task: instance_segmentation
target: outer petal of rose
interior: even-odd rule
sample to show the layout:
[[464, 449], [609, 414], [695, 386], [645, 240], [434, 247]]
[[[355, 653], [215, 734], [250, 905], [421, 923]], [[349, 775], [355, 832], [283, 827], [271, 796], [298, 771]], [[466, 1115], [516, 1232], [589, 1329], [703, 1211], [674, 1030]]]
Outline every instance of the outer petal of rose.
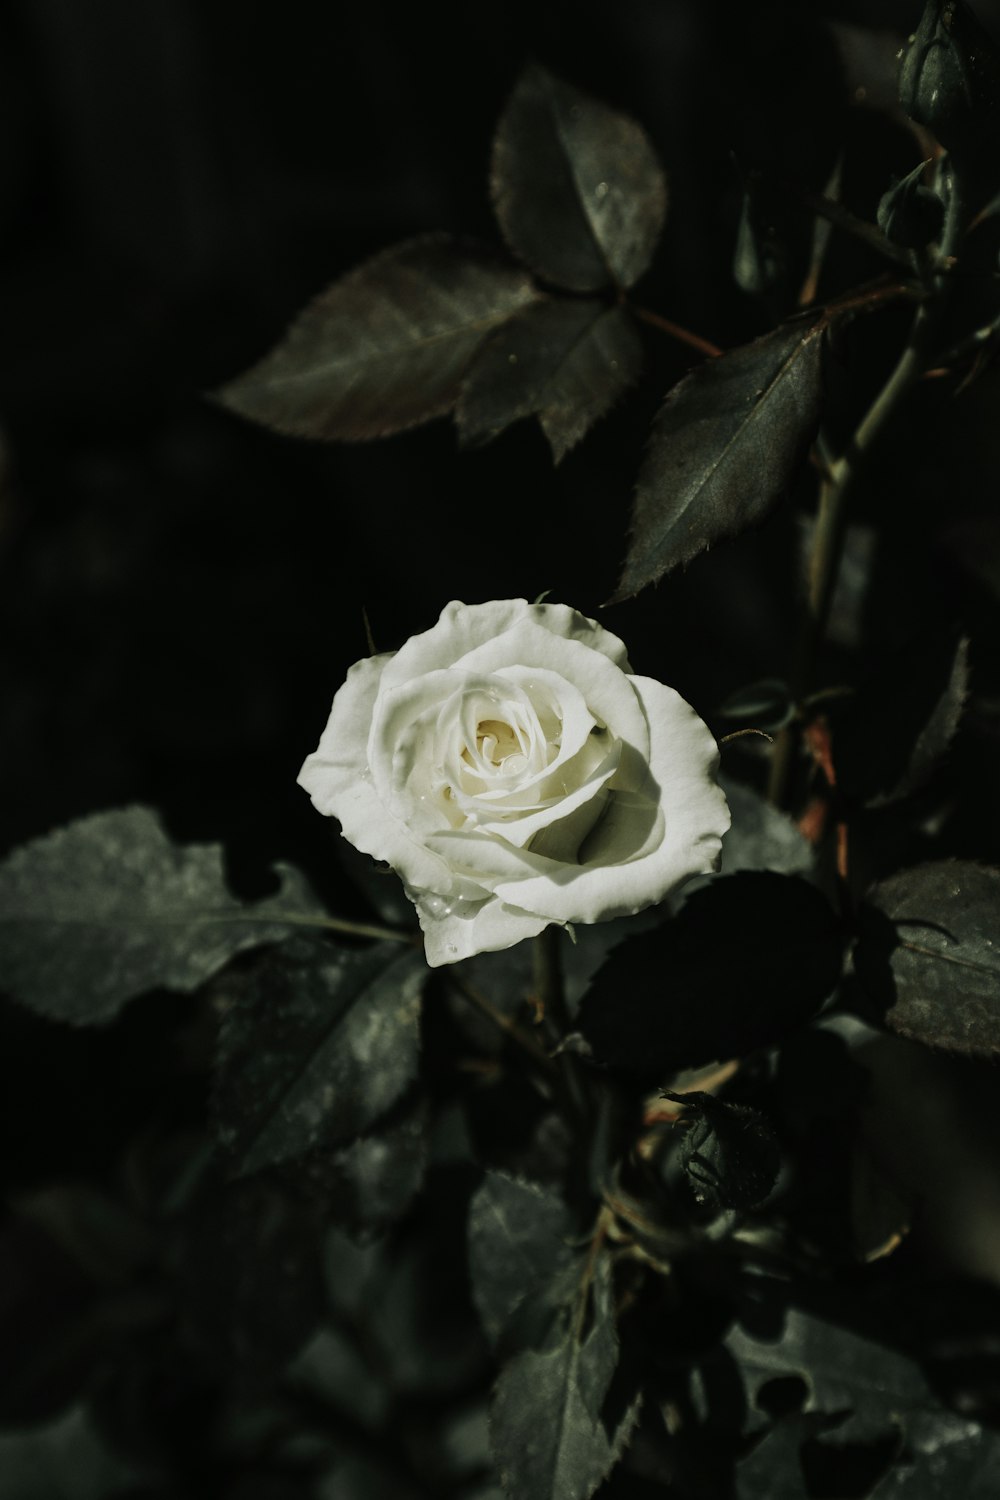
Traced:
[[616, 737], [633, 746], [645, 756], [649, 738], [646, 719], [632, 684], [636, 681], [600, 653], [573, 639], [565, 639], [551, 634], [531, 619], [523, 619], [512, 626], [502, 637], [488, 641], [455, 664], [459, 670], [485, 674], [495, 673], [506, 663], [516, 662], [519, 668], [535, 666], [561, 675], [581, 693], [589, 711], [604, 722]]
[[418, 902], [417, 913], [424, 935], [426, 960], [431, 968], [454, 963], [482, 952], [503, 950], [539, 934], [549, 924], [549, 919], [539, 917], [491, 898], [471, 911], [469, 915], [437, 915]]
[[430, 890], [450, 890], [452, 877], [445, 862], [415, 841], [402, 823], [387, 810], [370, 781], [366, 747], [371, 723], [389, 655], [365, 658], [350, 669], [346, 681], [336, 695], [318, 747], [303, 763], [298, 780], [321, 813], [339, 818], [344, 836], [358, 849], [392, 865], [407, 884]]
[[[627, 653], [620, 639], [595, 622], [563, 604], [530, 604], [521, 598], [470, 605], [454, 600], [446, 606], [434, 627], [409, 639], [396, 654], [385, 680], [386, 687], [398, 685], [426, 672], [451, 666], [475, 649], [505, 632], [520, 619], [531, 619], [556, 636], [579, 640], [611, 660], [625, 671], [629, 670]], [[502, 665], [509, 665], [517, 658], [507, 654]]]
[[[643, 798], [620, 798], [584, 847], [584, 864], [563, 866], [559, 871], [495, 885], [496, 896], [554, 921], [590, 923], [636, 912], [660, 901], [694, 875], [717, 869], [722, 838], [731, 821], [725, 797], [715, 780], [719, 749], [706, 725], [673, 689], [643, 676], [631, 679], [650, 723], [650, 755], [651, 793], [658, 802], [663, 821], [662, 839], [648, 839], [648, 810]], [[636, 842], [642, 831], [637, 820], [646, 819], [643, 853], [635, 855]]]

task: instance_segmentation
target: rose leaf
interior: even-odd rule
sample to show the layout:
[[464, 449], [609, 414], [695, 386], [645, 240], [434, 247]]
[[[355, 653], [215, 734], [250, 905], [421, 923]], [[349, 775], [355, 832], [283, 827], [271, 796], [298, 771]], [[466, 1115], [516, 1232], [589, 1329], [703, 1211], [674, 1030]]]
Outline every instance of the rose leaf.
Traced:
[[143, 1476], [108, 1448], [83, 1407], [76, 1405], [46, 1424], [0, 1433], [0, 1491], [7, 1500], [52, 1500], [56, 1496], [71, 1500], [112, 1500], [113, 1496], [137, 1493]]
[[641, 343], [631, 317], [625, 310], [592, 300], [548, 299], [532, 304], [493, 334], [476, 356], [466, 376], [454, 416], [463, 446], [489, 441], [519, 418], [537, 414], [557, 464], [637, 377], [642, 359]]
[[[401, 1096], [416, 1076], [419, 1056], [419, 1019], [427, 969], [417, 952], [384, 942], [362, 950], [339, 950], [306, 938], [293, 938], [246, 970], [221, 976], [213, 995], [221, 1017], [213, 1104], [218, 1140], [234, 1172], [241, 1175], [342, 1144], [369, 1130]], [[358, 1161], [378, 1154], [378, 1147], [359, 1147]], [[352, 1163], [340, 1163], [344, 1174], [351, 1176]]]
[[310, 1180], [320, 1188], [333, 1221], [361, 1243], [381, 1234], [406, 1212], [423, 1185], [428, 1156], [426, 1103], [418, 1099], [380, 1122], [376, 1131], [362, 1136], [339, 1149], [310, 1158], [308, 1165]]
[[732, 826], [724, 838], [720, 871], [727, 876], [745, 870], [769, 870], [790, 875], [808, 875], [815, 865], [815, 851], [790, 817], [772, 805], [760, 792], [721, 774], [719, 783], [726, 795], [732, 815]]
[[[996, 1434], [967, 1417], [941, 1405], [915, 1360], [865, 1334], [839, 1325], [802, 1308], [754, 1307], [744, 1326], [737, 1325], [725, 1338], [725, 1351], [741, 1370], [751, 1427], [760, 1424], [762, 1413], [773, 1412], [774, 1399], [798, 1380], [800, 1411], [788, 1420], [801, 1422], [801, 1437], [813, 1437], [800, 1451], [807, 1482], [788, 1494], [812, 1492], [811, 1478], [822, 1476], [824, 1490], [840, 1468], [850, 1465], [854, 1483], [843, 1492], [881, 1497], [947, 1497], [958, 1494], [984, 1500], [995, 1494], [1000, 1448]], [[765, 1486], [748, 1485], [737, 1492], [752, 1497], [785, 1493]], [[820, 1442], [816, 1436], [824, 1426], [828, 1429]], [[857, 1483], [868, 1470], [868, 1484]]]
[[323, 922], [324, 912], [300, 874], [289, 866], [276, 866], [282, 884], [277, 894], [248, 905], [231, 896], [225, 883], [220, 845], [174, 846], [153, 811], [137, 806], [92, 815], [16, 849], [0, 867], [0, 983], [13, 997], [43, 1016], [77, 1025], [109, 1022], [129, 999], [155, 987], [191, 992], [241, 950], [282, 940], [298, 922]]
[[869, 893], [861, 914], [860, 935], [854, 954], [854, 968], [868, 999], [873, 1018], [894, 1032], [918, 1042], [968, 1055], [995, 1056], [1000, 1052], [1000, 870], [961, 860], [945, 860], [902, 871], [877, 884]]
[[411, 240], [384, 251], [325, 289], [296, 319], [281, 342], [257, 364], [221, 389], [216, 398], [228, 409], [287, 435], [328, 440], [359, 440], [385, 436], [448, 413], [457, 399], [465, 369], [480, 343], [494, 329], [531, 302], [536, 293], [526, 274], [483, 247], [438, 234]]
[[903, 798], [926, 782], [953, 739], [965, 705], [969, 687], [968, 640], [949, 633], [915, 641], [864, 684], [846, 708], [833, 720], [833, 756], [839, 786], [855, 801], [878, 806]]
[[180, 1228], [171, 1254], [178, 1286], [183, 1288], [185, 1320], [191, 1320], [200, 1346], [215, 1359], [238, 1366], [242, 1375], [266, 1381], [301, 1349], [326, 1313], [322, 1238], [324, 1227], [323, 1209], [304, 1195], [287, 1192], [265, 1178], [225, 1184], [216, 1172], [202, 1182], [202, 1191]]
[[578, 1024], [598, 1063], [654, 1079], [719, 1060], [733, 1058], [775, 1043], [808, 1020], [837, 985], [842, 965], [842, 938], [837, 918], [824, 894], [794, 875], [746, 871], [718, 878], [691, 895], [678, 913], [654, 930], [628, 940], [615, 949], [583, 999]]
[[591, 292], [610, 285], [631, 286], [648, 267], [660, 235], [667, 204], [666, 179], [644, 130], [632, 120], [532, 63], [525, 68], [498, 123], [493, 147], [492, 194], [499, 224], [509, 246], [536, 273], [556, 285], [578, 292]]
[[671, 390], [656, 417], [637, 485], [629, 547], [619, 587], [609, 602], [619, 602], [634, 595], [672, 569], [686, 563], [715, 542], [762, 520], [787, 490], [820, 420], [822, 326], [797, 322], [700, 365]]
[[579, 1292], [563, 1306], [542, 1346], [520, 1351], [503, 1367], [494, 1392], [490, 1428], [493, 1453], [506, 1494], [528, 1500], [588, 1500], [623, 1451], [638, 1417], [638, 1399], [623, 1405], [611, 1385], [618, 1359], [610, 1260], [604, 1253], [597, 1259], [590, 1291], [590, 1318], [576, 1316]]
[[539, 1284], [551, 1281], [574, 1259], [570, 1242], [576, 1227], [563, 1200], [534, 1184], [490, 1170], [470, 1201], [468, 1221], [469, 1264], [472, 1293], [486, 1335], [495, 1346], [520, 1304]]

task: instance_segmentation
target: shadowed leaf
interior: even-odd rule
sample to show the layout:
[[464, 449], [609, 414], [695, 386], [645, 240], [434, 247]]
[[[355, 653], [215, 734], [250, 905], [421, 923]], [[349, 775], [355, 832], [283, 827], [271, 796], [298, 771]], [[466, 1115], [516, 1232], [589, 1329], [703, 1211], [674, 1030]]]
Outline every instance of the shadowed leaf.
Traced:
[[380, 1123], [378, 1130], [363, 1136], [313, 1166], [312, 1175], [330, 1205], [331, 1218], [362, 1242], [380, 1234], [404, 1214], [422, 1187], [427, 1165], [427, 1109], [421, 1101], [396, 1118]]
[[610, 603], [629, 598], [673, 568], [688, 562], [715, 542], [762, 520], [785, 493], [814, 435], [820, 414], [822, 328], [798, 322], [781, 328], [755, 342], [705, 362], [680, 382], [668, 395], [652, 427], [650, 440], [638, 479], [629, 547], [620, 585]]
[[[725, 1346], [740, 1368], [757, 1422], [768, 1404], [768, 1391], [794, 1376], [804, 1381], [802, 1413], [791, 1421], [800, 1423], [799, 1440], [827, 1426], [823, 1439], [801, 1449], [806, 1476], [823, 1475], [828, 1485], [831, 1468], [851, 1454], [869, 1464], [868, 1483], [849, 1492], [867, 1494], [876, 1500], [899, 1496], [944, 1500], [959, 1495], [985, 1500], [995, 1494], [1000, 1471], [1000, 1444], [995, 1433], [940, 1405], [919, 1367], [906, 1355], [799, 1308], [785, 1308], [781, 1327], [764, 1333], [737, 1326], [726, 1338]], [[738, 1492], [755, 1497], [771, 1493], [752, 1484]]]
[[667, 200], [665, 177], [647, 137], [637, 123], [558, 78], [537, 64], [529, 64], [521, 75], [498, 124], [493, 150], [492, 187], [497, 217], [508, 245], [539, 275], [560, 286], [583, 293], [612, 284], [631, 286], [649, 265], [661, 231]]
[[833, 755], [839, 785], [852, 799], [878, 806], [901, 798], [923, 785], [947, 750], [959, 724], [969, 690], [968, 640], [950, 635], [916, 641], [864, 685], [842, 713], [833, 719]]
[[578, 1023], [598, 1062], [653, 1078], [725, 1058], [738, 1057], [777, 1041], [806, 1021], [837, 984], [841, 966], [842, 940], [834, 912], [823, 894], [797, 877], [767, 872], [745, 872], [719, 878], [692, 894], [678, 913], [654, 930], [622, 943], [611, 955], [583, 1000]]
[[427, 971], [421, 957], [410, 948], [383, 942], [362, 951], [339, 951], [307, 939], [292, 939], [248, 973], [230, 976], [216, 991], [216, 1005], [222, 1012], [214, 1103], [219, 1141], [236, 1172], [242, 1174], [342, 1143], [366, 1130], [396, 1102], [415, 1076], [418, 1064], [420, 1007]]
[[15, 850], [0, 867], [0, 986], [40, 1015], [78, 1025], [108, 1022], [130, 998], [158, 986], [187, 992], [198, 987], [242, 949], [283, 940], [299, 921], [323, 923], [324, 912], [299, 873], [287, 866], [276, 867], [283, 884], [277, 895], [246, 905], [229, 894], [225, 883], [220, 845], [174, 846], [151, 809], [133, 807], [90, 816]]
[[0, 1491], [6, 1500], [79, 1500], [109, 1500], [132, 1493], [139, 1484], [140, 1476], [106, 1447], [83, 1408], [76, 1406], [48, 1424], [19, 1431], [0, 1433]]
[[771, 805], [760, 792], [723, 775], [718, 781], [726, 795], [732, 816], [732, 824], [723, 841], [720, 871], [724, 876], [744, 870], [769, 870], [784, 874], [809, 874], [815, 863], [814, 849], [789, 816]]
[[441, 236], [428, 236], [391, 247], [333, 284], [302, 312], [274, 351], [217, 393], [221, 404], [272, 429], [294, 436], [333, 440], [359, 440], [389, 435], [449, 412], [456, 401], [464, 372], [478, 345], [493, 329], [531, 302], [535, 293], [526, 275], [485, 248]]
[[630, 315], [621, 308], [608, 308], [603, 302], [571, 299], [548, 299], [532, 305], [492, 335], [475, 359], [466, 377], [455, 415], [463, 444], [490, 440], [519, 418], [537, 415], [558, 463], [637, 377], [642, 357], [641, 343]]
[[1000, 871], [966, 861], [947, 860], [900, 872], [872, 888], [862, 911], [861, 935], [855, 951], [854, 966], [881, 1024], [915, 1041], [970, 1055], [994, 1056], [1000, 1053]]
[[489, 1171], [470, 1201], [468, 1225], [470, 1275], [473, 1298], [488, 1338], [495, 1344], [520, 1303], [540, 1284], [551, 1280], [574, 1259], [570, 1243], [575, 1227], [566, 1204], [549, 1191], [499, 1172]]
[[620, 1456], [638, 1416], [637, 1400], [610, 1422], [604, 1408], [618, 1359], [610, 1265], [606, 1256], [599, 1257], [594, 1273], [590, 1320], [581, 1322], [572, 1303], [565, 1308], [544, 1348], [524, 1350], [507, 1363], [498, 1378], [491, 1415], [491, 1442], [505, 1492], [518, 1500], [587, 1500]]

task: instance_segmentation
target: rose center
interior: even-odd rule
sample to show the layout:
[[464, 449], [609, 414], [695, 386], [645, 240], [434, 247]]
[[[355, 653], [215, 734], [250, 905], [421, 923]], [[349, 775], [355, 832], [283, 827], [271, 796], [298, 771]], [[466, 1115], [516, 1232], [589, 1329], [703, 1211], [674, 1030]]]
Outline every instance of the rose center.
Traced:
[[494, 767], [503, 775], [513, 775], [522, 772], [528, 764], [520, 739], [511, 724], [495, 719], [478, 721], [476, 737], [476, 749], [482, 760]]

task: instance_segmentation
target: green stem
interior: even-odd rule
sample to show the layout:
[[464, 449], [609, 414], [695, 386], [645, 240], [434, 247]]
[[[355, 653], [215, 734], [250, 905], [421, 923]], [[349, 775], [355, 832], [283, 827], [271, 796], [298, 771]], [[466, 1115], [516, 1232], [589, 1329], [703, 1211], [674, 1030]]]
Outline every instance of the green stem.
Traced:
[[[909, 341], [887, 381], [859, 425], [844, 454], [831, 464], [821, 486], [818, 510], [809, 558], [806, 612], [791, 676], [792, 696], [799, 702], [809, 689], [819, 648], [827, 627], [846, 534], [849, 499], [874, 445], [911, 387], [918, 381], [924, 369], [930, 333], [938, 320], [924, 303], [916, 311]], [[769, 795], [775, 805], [785, 804], [798, 738], [797, 726], [789, 724], [780, 733], [772, 762]]]
[[[562, 939], [562, 929], [556, 925], [551, 925], [533, 939], [533, 961], [535, 990], [550, 1035], [558, 1044], [571, 1031], [572, 1021], [566, 1004], [559, 944]], [[579, 1124], [588, 1123], [591, 1112], [588, 1102], [586, 1083], [580, 1071], [577, 1058], [567, 1052], [560, 1052], [555, 1060], [559, 1070], [567, 1115]]]
[[517, 1045], [531, 1057], [532, 1061], [544, 1071], [550, 1074], [556, 1071], [556, 1063], [539, 1043], [513, 1020], [495, 1007], [489, 1000], [457, 973], [451, 972], [446, 975], [454, 990], [458, 994], [507, 1035]]

